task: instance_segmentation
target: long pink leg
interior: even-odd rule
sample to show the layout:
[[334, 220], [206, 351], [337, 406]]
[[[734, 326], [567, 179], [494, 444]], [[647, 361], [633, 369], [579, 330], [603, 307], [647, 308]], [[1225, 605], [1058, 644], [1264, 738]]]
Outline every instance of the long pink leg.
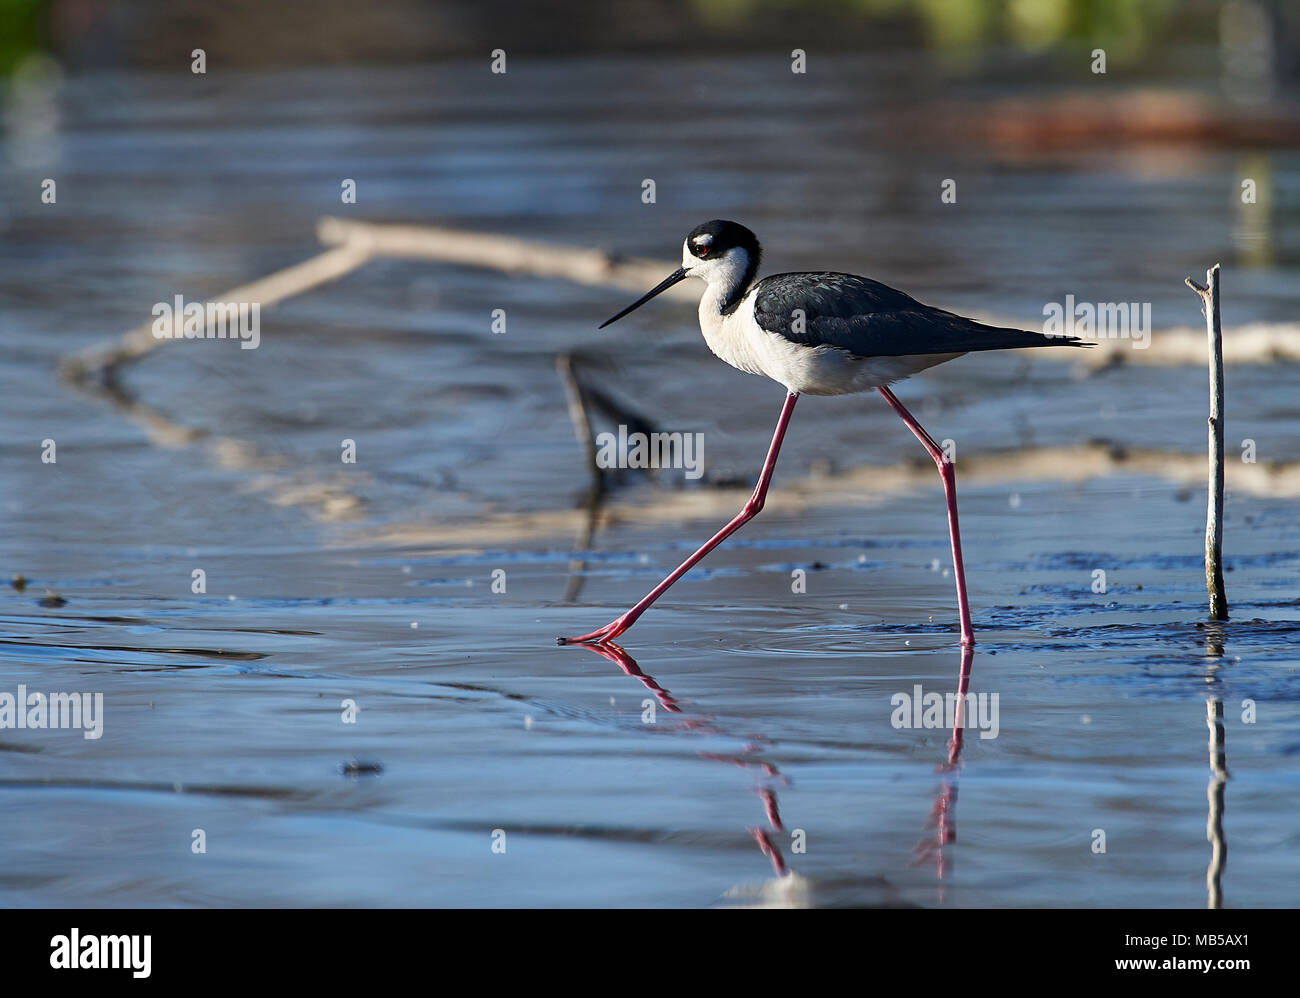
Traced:
[[782, 441], [798, 397], [797, 393], [789, 393], [786, 398], [755, 490], [739, 514], [728, 523], [633, 607], [607, 625], [591, 633], [577, 637], [557, 639], [560, 644], [577, 643], [599, 643], [613, 640], [629, 628], [661, 595], [719, 544], [762, 510]]
[[974, 642], [965, 582], [959, 530], [955, 482], [955, 470], [952, 463], [924, 429], [887, 387], [880, 387], [878, 391], [899, 415], [907, 426], [921, 442], [937, 465], [942, 480], [947, 502], [948, 518], [958, 601], [962, 645], [971, 646]]

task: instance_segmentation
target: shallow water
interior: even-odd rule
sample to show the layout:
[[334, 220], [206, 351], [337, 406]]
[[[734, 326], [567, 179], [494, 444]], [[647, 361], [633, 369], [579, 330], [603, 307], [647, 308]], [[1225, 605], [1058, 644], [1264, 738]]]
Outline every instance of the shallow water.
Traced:
[[[55, 359], [142, 322], [155, 300], [213, 295], [317, 252], [311, 226], [322, 213], [478, 228], [670, 259], [683, 230], [707, 216], [740, 217], [769, 239], [767, 270], [828, 266], [867, 272], [945, 307], [1031, 320], [1063, 295], [1152, 302], [1156, 329], [1201, 321], [1182, 276], [1223, 258], [1227, 323], [1295, 319], [1297, 205], [1269, 207], [1274, 262], [1247, 269], [1232, 248], [1239, 150], [1145, 161], [1100, 149], [1070, 165], [1018, 165], [946, 138], [920, 109], [904, 133], [895, 128], [907, 64], [838, 67], [798, 89], [757, 59], [711, 61], [708, 88], [692, 60], [543, 63], [484, 84], [481, 67], [189, 78], [106, 76], [64, 82], [58, 129], [6, 166], [0, 431], [4, 569], [28, 582], [0, 596], [0, 690], [102, 691], [104, 734], [0, 729], [0, 804], [10, 816], [0, 856], [0, 902], [9, 905], [712, 905], [770, 903], [1011, 906], [1205, 906], [1209, 700], [1222, 703], [1226, 737], [1224, 904], [1293, 906], [1300, 881], [1298, 685], [1300, 529], [1292, 496], [1229, 489], [1226, 529], [1232, 621], [1204, 628], [1202, 486], [1134, 473], [1085, 478], [962, 479], [963, 458], [1019, 448], [1066, 449], [1093, 439], [1190, 455], [1204, 449], [1204, 369], [1131, 367], [1089, 376], [1052, 357], [964, 357], [898, 389], [937, 438], [956, 438], [963, 536], [977, 638], [969, 690], [998, 696], [997, 737], [968, 731], [954, 766], [946, 727], [895, 728], [896, 695], [955, 691], [961, 667], [939, 482], [831, 494], [835, 474], [925, 457], [888, 409], [872, 398], [800, 401], [766, 511], [670, 592], [625, 638], [622, 662], [552, 640], [599, 626], [643, 593], [743, 502], [743, 492], [632, 480], [611, 498], [584, 558], [583, 468], [553, 366], [557, 350], [575, 351], [581, 373], [669, 429], [703, 432], [709, 478], [749, 480], [756, 472], [782, 393], [709, 357], [686, 306], [664, 302], [596, 335], [627, 294], [464, 268], [382, 261], [265, 313], [259, 350], [199, 342], [167, 347], [123, 373], [123, 388], [156, 415], [211, 435], [187, 446], [159, 447], [134, 414], [59, 382]], [[1248, 436], [1264, 462], [1300, 457], [1293, 365], [1228, 369], [1229, 457]], [[57, 207], [17, 197], [51, 172], [61, 179]], [[1277, 190], [1300, 180], [1300, 155], [1272, 155]], [[979, 100], [999, 90], [955, 81], [936, 97]], [[938, 181], [956, 175], [959, 205], [939, 205]], [[357, 178], [360, 204], [338, 204], [340, 178]], [[657, 178], [658, 204], [640, 204], [642, 178]], [[508, 333], [489, 333], [491, 309], [507, 309]], [[341, 439], [357, 441], [358, 464], [339, 463]], [[57, 464], [39, 462], [45, 438], [57, 440]]]

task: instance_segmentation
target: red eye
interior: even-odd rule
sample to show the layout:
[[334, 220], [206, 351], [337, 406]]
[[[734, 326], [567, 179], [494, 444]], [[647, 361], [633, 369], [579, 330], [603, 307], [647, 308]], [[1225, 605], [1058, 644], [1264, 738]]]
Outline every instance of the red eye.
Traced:
[[699, 246], [697, 251], [699, 256], [702, 257], [706, 256], [709, 250], [709, 246], [705, 245], [703, 246]]

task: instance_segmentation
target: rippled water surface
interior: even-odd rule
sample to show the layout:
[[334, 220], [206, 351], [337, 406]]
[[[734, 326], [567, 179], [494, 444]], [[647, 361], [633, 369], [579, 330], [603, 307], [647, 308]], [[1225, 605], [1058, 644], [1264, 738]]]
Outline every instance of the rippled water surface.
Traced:
[[[1152, 303], [1156, 330], [1202, 321], [1182, 277], [1223, 259], [1226, 323], [1295, 321], [1298, 205], [1279, 197], [1264, 225], [1272, 256], [1245, 267], [1232, 195], [1245, 153], [1091, 150], [1067, 162], [1025, 162], [949, 136], [935, 107], [998, 98], [1006, 86], [965, 82], [920, 98], [906, 60], [864, 67], [847, 60], [794, 86], [761, 60], [683, 60], [514, 64], [505, 78], [472, 66], [210, 77], [104, 76], [64, 80], [53, 130], [10, 135], [3, 218], [0, 524], [4, 572], [27, 580], [0, 596], [0, 690], [102, 691], [104, 734], [0, 729], [0, 902], [9, 905], [733, 905], [1205, 906], [1213, 786], [1206, 704], [1222, 706], [1226, 751], [1222, 900], [1229, 906], [1293, 906], [1298, 896], [1300, 533], [1294, 490], [1234, 487], [1239, 440], [1253, 439], [1261, 462], [1300, 460], [1295, 366], [1229, 367], [1228, 621], [1204, 627], [1203, 484], [1141, 468], [1072, 476], [1073, 456], [1090, 441], [1193, 457], [1205, 449], [1205, 369], [1132, 365], [1088, 376], [1060, 357], [968, 356], [897, 389], [937, 439], [956, 439], [968, 581], [978, 639], [968, 689], [997, 699], [996, 738], [969, 729], [953, 762], [946, 726], [899, 726], [898, 698], [957, 690], [961, 666], [938, 476], [894, 474], [925, 454], [878, 398], [800, 401], [766, 511], [680, 583], [624, 637], [625, 655], [554, 645], [555, 635], [591, 630], [634, 601], [743, 503], [780, 405], [781, 389], [724, 367], [707, 353], [688, 306], [662, 301], [598, 335], [593, 326], [629, 300], [622, 291], [417, 261], [380, 261], [266, 312], [258, 351], [223, 343], [176, 343], [123, 370], [116, 401], [60, 382], [56, 360], [140, 323], [155, 301], [213, 296], [318, 252], [313, 226], [320, 215], [457, 226], [671, 260], [685, 230], [711, 216], [743, 219], [769, 241], [766, 270], [826, 267], [869, 273], [941, 306], [1032, 321], [1062, 296]], [[590, 524], [579, 500], [587, 482], [554, 360], [571, 351], [582, 377], [669, 429], [704, 433], [708, 484], [628, 478]], [[1055, 473], [978, 474], [978, 458], [1031, 450], [1064, 455]], [[1275, 151], [1267, 160], [1278, 191], [1300, 181], [1300, 155]], [[57, 175], [57, 206], [27, 195]], [[939, 182], [957, 177], [958, 205], [940, 205]], [[159, 426], [202, 431], [188, 444], [164, 438]], [[358, 204], [338, 203], [342, 178], [358, 181]], [[657, 204], [640, 203], [642, 179], [657, 180]], [[339, 462], [341, 440], [356, 441], [357, 464]], [[509, 315], [506, 335], [489, 331], [495, 308]]]

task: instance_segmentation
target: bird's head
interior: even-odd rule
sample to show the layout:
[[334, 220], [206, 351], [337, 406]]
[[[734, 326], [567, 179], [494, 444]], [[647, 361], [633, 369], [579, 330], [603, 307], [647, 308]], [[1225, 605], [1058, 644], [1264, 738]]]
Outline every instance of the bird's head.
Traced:
[[713, 220], [698, 226], [690, 232], [683, 244], [682, 258], [683, 266], [689, 276], [697, 276], [709, 283], [748, 284], [761, 261], [761, 247], [754, 233], [748, 228], [733, 221]]
[[716, 219], [694, 227], [683, 243], [681, 267], [643, 297], [602, 324], [601, 328], [613, 323], [687, 277], [700, 277], [711, 285], [720, 285], [723, 289], [723, 300], [729, 301], [739, 297], [753, 281], [761, 260], [761, 246], [752, 231], [736, 222]]

